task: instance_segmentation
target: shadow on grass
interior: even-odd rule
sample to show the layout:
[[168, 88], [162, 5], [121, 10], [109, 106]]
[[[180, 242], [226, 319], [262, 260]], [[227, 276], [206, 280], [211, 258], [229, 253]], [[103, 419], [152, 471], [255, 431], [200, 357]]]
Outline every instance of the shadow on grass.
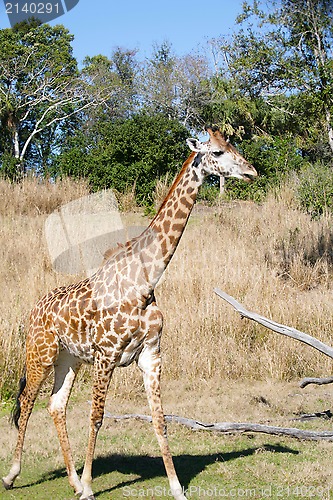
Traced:
[[[109, 489], [94, 493], [97, 498], [100, 494], [110, 492], [114, 490], [139, 483], [143, 481], [160, 477], [165, 478], [166, 475], [162, 459], [161, 457], [137, 456], [132, 456], [110, 455], [111, 456], [98, 457], [94, 463], [94, 476], [96, 477], [114, 471], [124, 474], [134, 474], [140, 477], [133, 480], [125, 481], [114, 486]], [[238, 458], [255, 455], [258, 451], [258, 447], [254, 447], [232, 452], [197, 455], [186, 455], [174, 456], [174, 460], [175, 466], [180, 482], [185, 489], [187, 489], [191, 481], [208, 466], [217, 462], [226, 462], [234, 460]], [[279, 453], [298, 454], [299, 452], [288, 447], [277, 445], [264, 445], [259, 449]]]
[[[95, 497], [122, 488], [140, 484], [143, 481], [166, 476], [163, 462], [161, 457], [151, 457], [143, 455], [126, 455], [112, 454], [110, 455], [97, 457], [94, 461], [93, 466], [93, 476], [94, 478], [108, 474], [112, 472], [116, 472], [126, 475], [134, 475], [138, 476], [137, 478], [121, 482], [108, 488], [95, 493]], [[231, 452], [196, 455], [186, 455], [174, 456], [174, 461], [178, 476], [182, 485], [186, 490], [190, 482], [208, 466], [217, 462], [228, 462], [243, 457], [248, 457], [258, 453], [258, 447], [253, 447]], [[24, 488], [65, 477], [67, 476], [65, 469], [62, 468], [43, 475], [38, 481], [21, 486]], [[291, 448], [279, 445], [262, 445], [259, 449], [277, 453], [298, 454], [299, 452]], [[82, 467], [77, 473], [82, 474]]]

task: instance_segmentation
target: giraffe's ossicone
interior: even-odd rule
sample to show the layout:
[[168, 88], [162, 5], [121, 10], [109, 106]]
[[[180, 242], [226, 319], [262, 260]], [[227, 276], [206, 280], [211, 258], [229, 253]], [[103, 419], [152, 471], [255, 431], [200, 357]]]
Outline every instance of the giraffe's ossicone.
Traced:
[[[92, 481], [92, 464], [97, 435], [103, 419], [105, 399], [113, 371], [116, 367], [126, 366], [135, 361], [143, 374], [145, 387], [152, 414], [153, 425], [160, 447], [172, 493], [176, 500], [184, 500], [185, 496], [176, 474], [168, 444], [160, 393], [160, 381], [161, 365], [160, 346], [163, 318], [155, 300], [154, 289], [176, 249], [194, 204], [198, 190], [205, 177], [212, 174], [220, 176], [233, 177], [249, 181], [257, 176], [257, 172], [222, 135], [217, 128], [208, 128], [209, 140], [205, 143], [192, 138], [187, 141], [192, 152], [180, 171], [154, 219], [141, 235], [106, 253], [104, 264], [90, 277], [70, 286], [58, 288], [42, 298], [32, 311], [26, 342], [26, 363], [25, 372], [21, 380], [16, 409], [13, 416], [18, 429], [18, 438], [12, 466], [8, 475], [3, 478], [4, 488], [11, 489], [21, 469], [21, 460], [24, 438], [29, 417], [41, 385], [54, 368], [54, 385], [49, 405], [49, 411], [54, 420], [63, 454], [70, 483], [81, 500], [93, 500]], [[93, 364], [93, 383], [88, 444], [82, 478], [77, 476], [66, 427], [66, 408], [74, 381], [82, 363]]]

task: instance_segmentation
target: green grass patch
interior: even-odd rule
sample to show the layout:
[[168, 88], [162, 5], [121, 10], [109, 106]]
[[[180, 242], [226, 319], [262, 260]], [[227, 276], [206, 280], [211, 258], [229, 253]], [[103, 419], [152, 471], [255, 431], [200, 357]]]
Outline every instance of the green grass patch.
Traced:
[[[175, 453], [174, 458], [180, 480], [189, 498], [219, 497], [254, 498], [330, 498], [330, 486], [327, 482], [333, 444], [301, 442], [295, 440], [256, 435], [226, 436], [202, 432], [191, 432], [176, 426], [170, 426], [170, 444]], [[152, 430], [149, 424], [139, 425], [139, 429], [133, 423], [124, 425], [114, 424], [114, 427], [120, 427], [118, 435], [108, 439], [108, 427], [102, 429], [93, 470], [95, 497], [101, 500], [120, 499], [125, 497], [166, 498], [170, 496], [168, 483], [157, 447], [152, 439]], [[69, 499], [74, 497], [67, 480], [65, 468], [54, 465], [54, 456], [35, 454], [25, 458], [22, 473], [13, 490], [1, 493], [1, 499]], [[83, 460], [78, 461], [78, 471], [82, 472]], [[1, 469], [8, 467], [10, 461], [6, 460]], [[126, 449], [125, 453], [116, 452], [122, 447]], [[325, 462], [328, 468], [322, 467]]]

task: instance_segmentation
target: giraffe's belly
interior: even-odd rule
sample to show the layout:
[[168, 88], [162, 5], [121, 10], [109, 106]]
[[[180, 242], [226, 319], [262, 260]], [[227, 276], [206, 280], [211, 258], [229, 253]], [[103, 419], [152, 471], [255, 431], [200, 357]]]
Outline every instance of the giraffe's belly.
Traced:
[[[93, 364], [97, 353], [102, 353], [103, 357], [115, 366], [123, 367], [129, 365], [138, 358], [144, 346], [147, 335], [149, 338], [149, 342], [152, 342], [151, 326], [153, 331], [160, 332], [161, 315], [156, 310], [156, 306], [151, 306], [143, 311], [136, 309], [126, 314], [123, 311], [114, 313], [105, 314], [101, 321], [100, 314], [92, 318], [81, 317], [80, 322], [77, 317], [72, 317], [70, 322], [65, 323], [58, 322], [57, 329], [58, 336], [61, 346], [65, 349], [73, 356], [89, 364]], [[160, 336], [156, 334], [156, 340]]]
[[110, 337], [114, 340], [107, 347], [108, 341], [108, 334], [105, 334], [104, 341], [104, 347], [94, 341], [94, 332], [83, 340], [83, 336], [81, 336], [81, 341], [77, 342], [71, 337], [67, 336], [66, 334], [59, 337], [61, 348], [66, 350], [73, 356], [88, 364], [93, 364], [96, 351], [103, 351], [105, 358], [107, 358], [117, 366], [122, 367], [127, 366], [137, 359], [144, 346], [145, 334], [138, 329], [135, 333], [130, 335], [130, 340], [124, 341], [122, 339], [122, 335], [118, 335], [113, 332], [109, 332]]
[[123, 351], [120, 356], [119, 363], [118, 361], [117, 366], [121, 367], [125, 367], [129, 365], [138, 358], [143, 348], [144, 344], [144, 338], [143, 338], [139, 340], [137, 339], [132, 339], [132, 340]]
[[94, 364], [94, 350], [92, 344], [88, 342], [82, 345], [74, 342], [67, 338], [62, 337], [60, 341], [61, 348], [66, 350], [71, 355], [79, 359], [83, 362], [89, 364]]

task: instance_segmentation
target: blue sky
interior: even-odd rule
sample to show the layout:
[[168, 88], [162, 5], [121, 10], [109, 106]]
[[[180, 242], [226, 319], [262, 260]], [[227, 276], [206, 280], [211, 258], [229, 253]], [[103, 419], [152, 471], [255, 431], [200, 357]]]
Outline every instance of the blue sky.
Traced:
[[[167, 40], [171, 43], [174, 51], [178, 56], [200, 50], [207, 45], [209, 39], [229, 34], [233, 29], [236, 16], [241, 12], [243, 0], [223, 0], [207, 3], [195, 0], [167, 0], [163, 2], [148, 0], [137, 1], [133, 0], [120, 1], [110, 0], [80, 0], [76, 7], [50, 24], [63, 24], [75, 37], [73, 44], [74, 54], [80, 64], [86, 55], [102, 54], [109, 56], [114, 48], [119, 46], [123, 48], [138, 49], [140, 58], [148, 57], [151, 53], [152, 46]], [[4, 2], [0, 0], [0, 28], [11, 27], [5, 12]]]

